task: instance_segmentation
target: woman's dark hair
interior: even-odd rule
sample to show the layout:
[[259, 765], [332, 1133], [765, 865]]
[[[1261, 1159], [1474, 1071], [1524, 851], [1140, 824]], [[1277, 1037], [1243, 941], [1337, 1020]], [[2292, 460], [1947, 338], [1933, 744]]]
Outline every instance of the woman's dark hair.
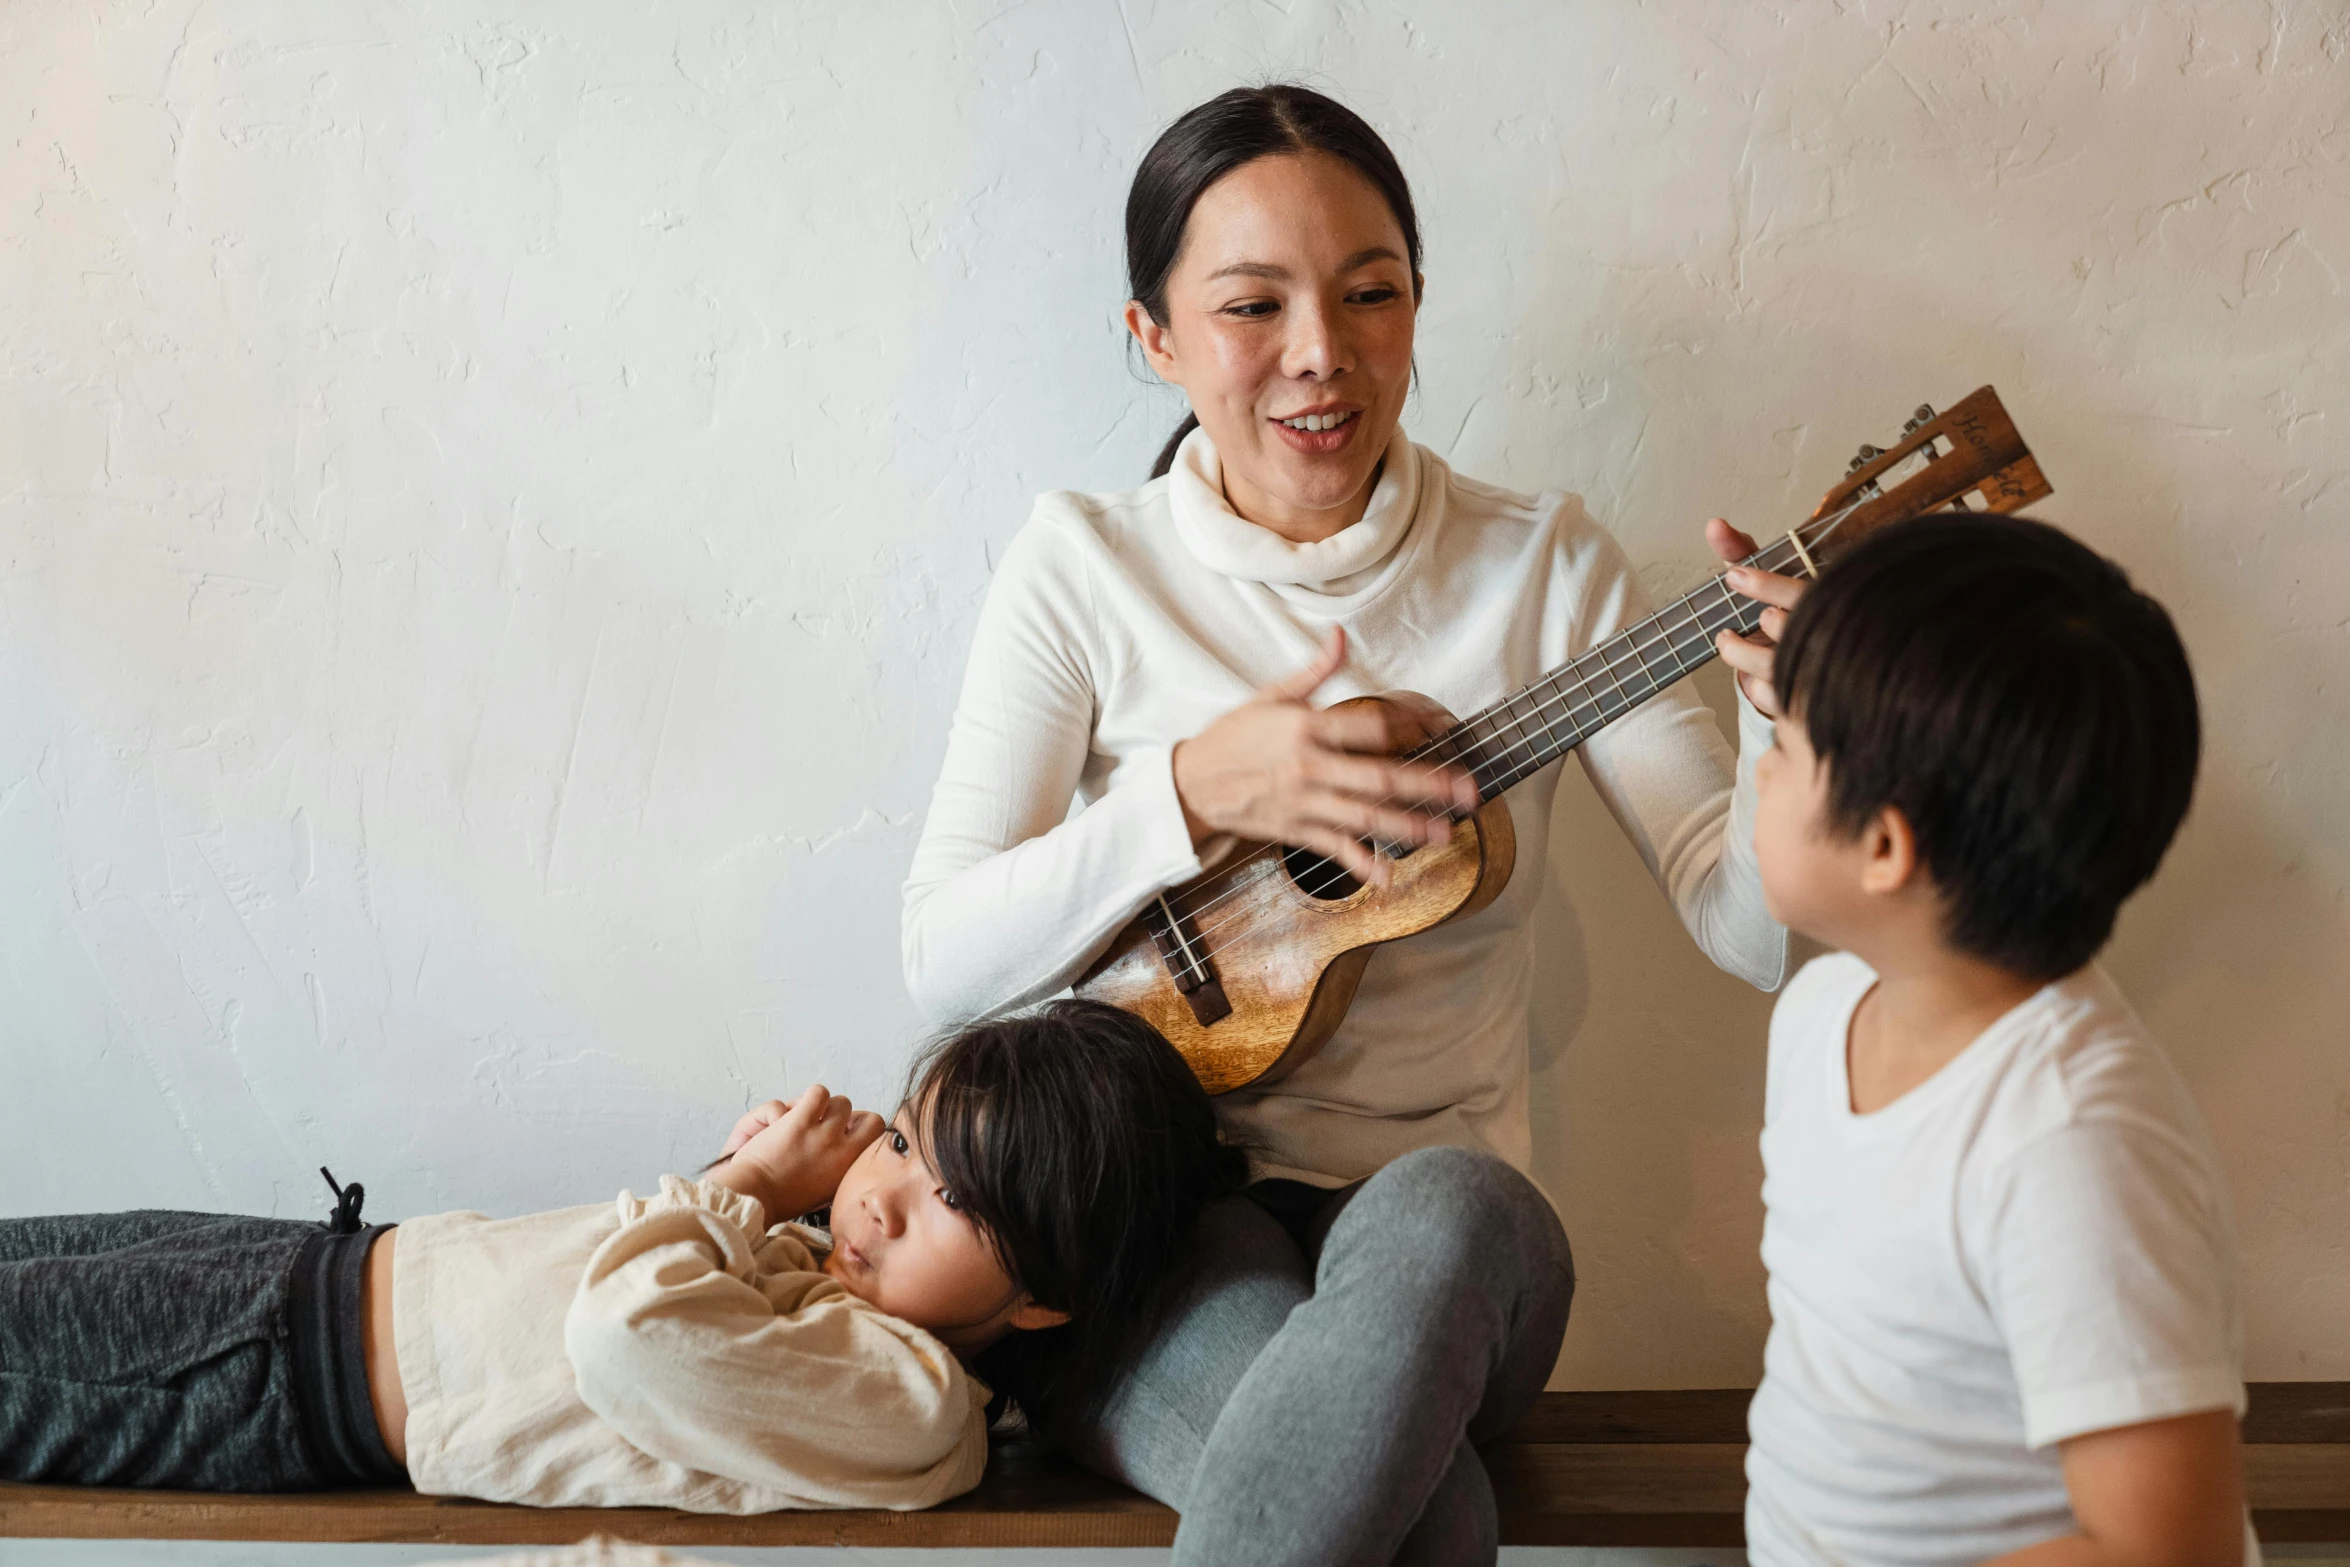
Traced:
[[1904, 815], [1945, 909], [1949, 944], [2027, 979], [2050, 981], [2083, 966], [2107, 941], [2120, 904], [2153, 874], [2189, 807], [2200, 750], [2199, 714], [2189, 660], [2167, 613], [2116, 566], [2058, 530], [2029, 518], [1938, 513], [1884, 530], [1832, 563], [1794, 611], [1775, 657], [1775, 681], [1828, 773], [1828, 824], [1850, 835], [1888, 804]]
[[1007, 1334], [975, 1359], [976, 1373], [1041, 1424], [1057, 1388], [1098, 1365], [1154, 1321], [1161, 1284], [1204, 1205], [1238, 1190], [1246, 1178], [1245, 1157], [1222, 1141], [1208, 1096], [1180, 1055], [1150, 1023], [1100, 1003], [1065, 999], [1024, 1014], [977, 1023], [939, 1041], [916, 1061], [908, 1091], [929, 1165], [980, 1229], [1004, 1267], [1036, 1303], [1071, 1315], [1066, 1326]]
[[[1180, 254], [1192, 209], [1203, 192], [1226, 174], [1263, 156], [1314, 151], [1343, 159], [1364, 175], [1383, 195], [1404, 234], [1416, 298], [1421, 270], [1421, 241], [1409, 186], [1391, 150], [1364, 119], [1329, 97], [1293, 83], [1259, 87], [1232, 89], [1186, 112], [1162, 133], [1138, 165], [1126, 204], [1125, 227], [1130, 299], [1140, 302], [1155, 323], [1166, 325], [1166, 283]], [[1159, 455], [1150, 477], [1167, 474], [1179, 444], [1198, 424], [1189, 413]]]

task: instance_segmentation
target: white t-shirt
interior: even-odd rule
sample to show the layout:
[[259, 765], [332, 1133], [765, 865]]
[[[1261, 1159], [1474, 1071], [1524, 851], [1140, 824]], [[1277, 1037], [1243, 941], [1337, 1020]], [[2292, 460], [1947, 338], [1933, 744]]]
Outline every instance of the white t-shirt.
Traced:
[[1850, 1016], [1877, 976], [1860, 958], [1836, 953], [1807, 964], [1777, 1004], [1770, 1031], [1763, 1155], [1770, 1329], [1764, 1379], [1750, 1410], [1748, 1550], [1754, 1564], [1970, 1564], [2075, 1530], [2056, 1444], [2076, 1435], [2217, 1408], [2244, 1408], [2233, 1230], [2216, 1156], [2189, 1094], [2103, 971], [2092, 965], [2022, 1001], [1930, 1079], [1875, 1113], [1852, 1112], [1846, 1054]]
[[[1153, 896], [1201, 871], [1172, 782], [1171, 747], [1309, 661], [1334, 624], [1349, 635], [1349, 663], [1314, 700], [1414, 689], [1467, 717], [1647, 614], [1647, 597], [1619, 547], [1570, 493], [1519, 496], [1468, 480], [1397, 431], [1364, 518], [1326, 540], [1299, 545], [1237, 516], [1223, 499], [1219, 459], [1205, 431], [1193, 432], [1167, 477], [1121, 495], [1046, 494], [999, 562], [976, 633], [944, 763], [904, 892], [904, 964], [909, 993], [934, 1019], [954, 1023], [1048, 997], [1071, 983]], [[1517, 834], [1517, 873], [1480, 913], [1376, 949], [1337, 1034], [1281, 1082], [1219, 1097], [1220, 1117], [1252, 1147], [1257, 1173], [1342, 1185], [1424, 1145], [1462, 1145], [1530, 1164], [1528, 1016], [1536, 958], [1530, 919], [1546, 879], [1546, 838], [1559, 769], [1547, 766], [1506, 794]], [[1576, 753], [1597, 791], [1702, 948], [1724, 969], [1768, 989], [1783, 978], [1787, 938], [1764, 904], [1752, 851], [1753, 759], [1770, 745], [1770, 724], [1740, 699], [1741, 751], [1735, 758], [1709, 710], [1684, 683], [1596, 734]], [[1548, 953], [1545, 960], [1578, 973], [1573, 954]]]

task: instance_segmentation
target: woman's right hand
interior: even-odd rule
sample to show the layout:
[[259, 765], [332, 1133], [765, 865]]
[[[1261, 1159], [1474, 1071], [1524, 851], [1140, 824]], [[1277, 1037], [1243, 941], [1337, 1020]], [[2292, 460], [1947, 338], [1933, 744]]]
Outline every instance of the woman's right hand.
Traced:
[[1449, 716], [1423, 698], [1399, 696], [1339, 709], [1315, 709], [1307, 699], [1346, 662], [1345, 633], [1335, 627], [1315, 662], [1269, 687], [1173, 749], [1174, 784], [1195, 846], [1219, 832], [1310, 849], [1342, 865], [1358, 879], [1384, 888], [1393, 876], [1391, 864], [1364, 840], [1438, 844], [1451, 838], [1453, 815], [1476, 809], [1477, 786], [1465, 770], [1400, 763], [1392, 754], [1449, 726]]

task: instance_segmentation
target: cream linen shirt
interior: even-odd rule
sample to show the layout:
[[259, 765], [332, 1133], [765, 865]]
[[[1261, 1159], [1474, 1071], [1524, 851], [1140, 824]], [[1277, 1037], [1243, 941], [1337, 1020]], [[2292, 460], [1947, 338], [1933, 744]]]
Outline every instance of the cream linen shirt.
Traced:
[[402, 1223], [394, 1259], [394, 1336], [408, 1415], [408, 1466], [417, 1491], [537, 1505], [660, 1506], [734, 1515], [793, 1508], [924, 1508], [976, 1485], [986, 1461], [985, 1389], [932, 1334], [871, 1307], [820, 1271], [822, 1234], [792, 1224], [767, 1227], [758, 1201], [716, 1185], [663, 1176], [658, 1195], [499, 1220], [461, 1211]]

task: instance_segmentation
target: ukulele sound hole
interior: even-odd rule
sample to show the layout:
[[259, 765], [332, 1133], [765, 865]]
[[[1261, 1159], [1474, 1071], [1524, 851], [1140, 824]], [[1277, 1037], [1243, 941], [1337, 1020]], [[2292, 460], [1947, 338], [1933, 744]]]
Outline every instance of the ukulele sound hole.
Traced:
[[1282, 857], [1285, 870], [1298, 887], [1309, 895], [1322, 900], [1334, 901], [1348, 898], [1362, 886], [1361, 882], [1337, 863], [1311, 850], [1295, 847], [1284, 847]]

